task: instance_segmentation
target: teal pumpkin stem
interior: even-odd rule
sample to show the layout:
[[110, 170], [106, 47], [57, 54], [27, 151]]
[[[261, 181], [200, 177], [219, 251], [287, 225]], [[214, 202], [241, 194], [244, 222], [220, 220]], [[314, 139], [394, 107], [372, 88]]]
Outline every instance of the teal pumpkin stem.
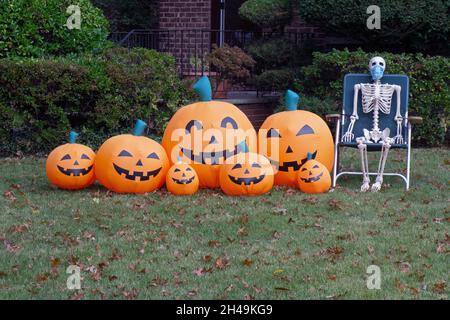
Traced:
[[211, 101], [212, 99], [212, 90], [210, 81], [208, 77], [207, 76], [203, 76], [194, 84], [193, 89], [199, 96], [200, 97], [200, 101], [205, 102]]
[[246, 141], [243, 141], [237, 145], [238, 152], [239, 150], [243, 153], [248, 153], [249, 151], [249, 149]]
[[297, 110], [299, 102], [300, 96], [296, 93], [294, 91], [288, 90], [287, 89], [285, 97], [285, 101], [286, 109], [289, 111], [293, 111]]
[[147, 126], [147, 124], [143, 121], [139, 119], [136, 122], [135, 126], [133, 130], [133, 135], [135, 136], [139, 136], [143, 135], [144, 131]]
[[76, 142], [77, 136], [78, 138], [78, 133], [74, 132], [76, 131], [71, 131], [69, 134], [69, 143], [71, 144], [75, 144]]
[[313, 154], [309, 152], [307, 154], [307, 159], [308, 161], [313, 159]]

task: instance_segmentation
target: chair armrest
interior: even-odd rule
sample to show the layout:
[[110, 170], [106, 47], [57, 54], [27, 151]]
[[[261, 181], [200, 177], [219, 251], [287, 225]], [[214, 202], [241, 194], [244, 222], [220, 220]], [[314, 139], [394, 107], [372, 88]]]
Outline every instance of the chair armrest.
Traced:
[[326, 120], [329, 122], [337, 122], [341, 117], [341, 115], [339, 114], [329, 114], [325, 116]]
[[421, 124], [423, 122], [423, 118], [419, 116], [409, 116], [408, 118], [408, 122], [412, 124], [412, 125]]

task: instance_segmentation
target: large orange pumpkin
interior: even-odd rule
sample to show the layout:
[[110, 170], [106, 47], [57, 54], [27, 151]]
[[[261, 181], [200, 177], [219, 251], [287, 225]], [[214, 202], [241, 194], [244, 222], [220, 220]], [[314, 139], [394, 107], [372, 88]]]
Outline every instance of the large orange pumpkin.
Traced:
[[330, 189], [331, 185], [331, 177], [329, 172], [327, 168], [322, 164], [318, 161], [312, 159], [312, 154], [308, 152], [308, 159], [298, 172], [298, 183], [299, 189], [303, 192], [313, 194], [326, 192]]
[[49, 155], [46, 162], [46, 173], [49, 181], [60, 188], [65, 189], [82, 189], [92, 184], [95, 180], [94, 169], [93, 171], [95, 156], [94, 150], [84, 145], [75, 143], [78, 134], [72, 131], [69, 136], [69, 143], [60, 146], [54, 149]]
[[288, 89], [286, 96], [286, 103], [288, 111], [277, 113], [272, 115], [265, 120], [259, 132], [259, 153], [268, 157], [274, 166], [275, 170], [275, 184], [293, 187], [297, 187], [297, 172], [307, 160], [307, 153], [312, 150], [312, 158], [317, 160], [324, 164], [330, 172], [333, 165], [334, 147], [332, 135], [328, 126], [318, 115], [307, 111], [297, 110], [299, 96]]
[[176, 195], [191, 195], [198, 191], [199, 185], [199, 180], [197, 174], [193, 168], [189, 165], [179, 161], [172, 166], [169, 170], [167, 174], [166, 181], [166, 186], [169, 192]]
[[142, 135], [146, 125], [143, 121], [138, 120], [132, 135], [126, 134], [115, 136], [104, 142], [98, 151], [95, 163], [95, 173], [97, 178], [103, 186], [115, 192], [122, 193], [144, 193], [153, 191], [159, 188], [164, 184], [169, 165], [166, 153], [160, 144]]
[[264, 156], [254, 153], [242, 153], [228, 159], [220, 168], [220, 184], [221, 188], [225, 194], [237, 196], [244, 195], [252, 196], [255, 195], [260, 195], [268, 192], [272, 189], [274, 180], [274, 172], [270, 161]]
[[191, 165], [198, 174], [200, 181], [200, 187], [219, 188], [219, 166], [228, 158], [243, 151], [246, 144], [250, 151], [256, 152], [257, 146], [256, 132], [246, 115], [235, 106], [229, 103], [211, 100], [211, 86], [207, 77], [203, 77], [194, 85], [194, 89], [200, 96], [201, 101], [183, 107], [176, 112], [169, 122], [164, 133], [162, 143], [172, 163], [176, 162], [178, 157], [182, 156], [182, 161]]

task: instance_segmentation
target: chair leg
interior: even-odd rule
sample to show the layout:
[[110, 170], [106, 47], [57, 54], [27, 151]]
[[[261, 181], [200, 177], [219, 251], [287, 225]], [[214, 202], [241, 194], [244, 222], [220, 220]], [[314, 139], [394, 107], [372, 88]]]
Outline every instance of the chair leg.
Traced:
[[406, 183], [406, 191], [408, 191], [410, 187], [410, 175], [411, 157], [411, 135], [412, 131], [411, 124], [408, 123], [408, 137], [407, 156], [407, 164]]
[[336, 186], [336, 177], [338, 173], [338, 166], [339, 160], [338, 162], [339, 150], [339, 142], [340, 124], [340, 120], [337, 121], [335, 140], [334, 160], [333, 170], [332, 181], [332, 188], [335, 188]]

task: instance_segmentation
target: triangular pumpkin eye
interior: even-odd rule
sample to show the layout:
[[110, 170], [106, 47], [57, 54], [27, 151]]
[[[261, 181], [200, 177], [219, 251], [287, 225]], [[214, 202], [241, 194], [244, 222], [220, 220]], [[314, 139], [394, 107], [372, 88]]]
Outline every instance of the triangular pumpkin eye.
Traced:
[[128, 151], [124, 150], [122, 150], [119, 154], [118, 156], [121, 157], [132, 157], [132, 156]]
[[85, 155], [87, 154], [82, 154], [81, 159], [83, 159], [90, 160], [89, 156]]
[[175, 168], [174, 172], [180, 172], [180, 169], [176, 168]]
[[302, 172], [308, 170], [306, 168], [302, 168], [301, 172], [302, 170]]
[[232, 169], [232, 170], [240, 168], [242, 168], [242, 165], [238, 163], [239, 164], [234, 165]]
[[308, 125], [303, 126], [299, 131], [298, 130], [297, 136], [309, 134], [313, 134], [315, 133], [313, 129]]
[[273, 128], [272, 128], [268, 130], [267, 134], [267, 138], [281, 138], [281, 136], [277, 130]]
[[319, 166], [318, 165], [314, 165], [313, 168], [314, 169], [319, 168]]
[[186, 171], [192, 171], [192, 169], [190, 168], [186, 168]]
[[72, 157], [68, 154], [64, 155], [61, 159], [62, 160], [70, 160], [71, 158]]
[[146, 157], [148, 158], [153, 159], [158, 159], [159, 161], [159, 159], [158, 155], [154, 152], [150, 154]]
[[252, 167], [257, 168], [261, 168], [261, 167], [258, 163], [254, 163], [253, 162]]

